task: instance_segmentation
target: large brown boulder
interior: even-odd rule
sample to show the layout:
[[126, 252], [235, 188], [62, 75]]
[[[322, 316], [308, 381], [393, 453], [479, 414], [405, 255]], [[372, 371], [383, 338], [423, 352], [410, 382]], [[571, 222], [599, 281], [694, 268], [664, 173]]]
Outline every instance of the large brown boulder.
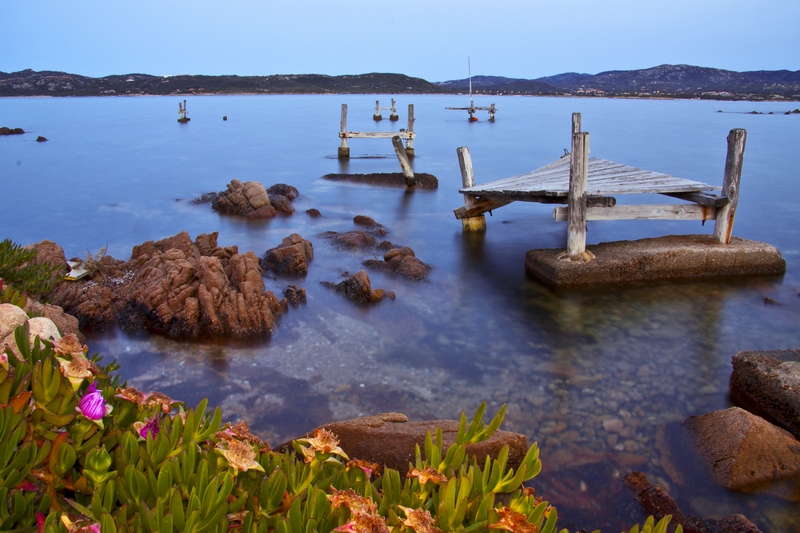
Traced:
[[283, 239], [281, 244], [274, 248], [267, 250], [262, 259], [260, 264], [262, 269], [281, 274], [304, 275], [308, 273], [309, 262], [314, 258], [313, 247], [311, 242], [302, 238], [299, 234], [294, 233]]
[[130, 260], [121, 264], [108, 256], [103, 261], [109, 263], [108, 274], [74, 282], [64, 282], [55, 290], [54, 301], [76, 316], [82, 325], [103, 328], [117, 325], [132, 330], [144, 330], [163, 333], [170, 336], [193, 338], [215, 336], [244, 338], [267, 335], [273, 330], [277, 318], [288, 305], [285, 299], [281, 301], [265, 289], [258, 258], [253, 252], [239, 253], [236, 247], [221, 247], [217, 245], [217, 233], [199, 235], [193, 243], [186, 232], [159, 241], [148, 241], [134, 248]]
[[275, 184], [268, 190], [260, 183], [255, 181], [243, 182], [234, 178], [227, 186], [226, 190], [216, 194], [204, 195], [200, 200], [207, 198], [211, 199], [212, 207], [220, 212], [257, 219], [263, 219], [275, 217], [279, 213], [290, 215], [295, 211], [290, 202], [298, 196], [297, 188], [284, 184]]
[[792, 433], [795, 437], [800, 439], [800, 350], [787, 350], [783, 351], [742, 351], [732, 357], [733, 370], [730, 381], [730, 392], [732, 400], [738, 405], [761, 416]]
[[737, 407], [688, 418], [683, 424], [689, 433], [695, 450], [699, 456], [709, 466], [713, 479], [720, 485], [740, 492], [765, 492], [795, 502], [800, 502], [800, 442], [786, 431], [749, 412]]
[[386, 295], [393, 299], [395, 296], [393, 292], [387, 292], [383, 289], [372, 289], [370, 280], [365, 270], [361, 270], [338, 284], [331, 282], [323, 282], [324, 286], [328, 287], [352, 300], [363, 303], [374, 302], [381, 301]]
[[[360, 459], [397, 470], [403, 477], [408, 472], [410, 464], [414, 464], [415, 444], [424, 450], [425, 437], [428, 430], [435, 436], [437, 427], [441, 428], [445, 445], [445, 449], [456, 441], [459, 423], [453, 420], [445, 420], [410, 422], [406, 415], [398, 413], [388, 413], [373, 416], [331, 423], [320, 426], [338, 436], [340, 446], [350, 459]], [[478, 463], [482, 465], [487, 455], [495, 459], [503, 447], [509, 445], [508, 467], [518, 469], [528, 450], [527, 440], [524, 435], [503, 431], [496, 431], [488, 440], [467, 446], [467, 453], [478, 458]], [[290, 449], [289, 443], [283, 445], [278, 449]], [[313, 436], [313, 431], [304, 436]]]

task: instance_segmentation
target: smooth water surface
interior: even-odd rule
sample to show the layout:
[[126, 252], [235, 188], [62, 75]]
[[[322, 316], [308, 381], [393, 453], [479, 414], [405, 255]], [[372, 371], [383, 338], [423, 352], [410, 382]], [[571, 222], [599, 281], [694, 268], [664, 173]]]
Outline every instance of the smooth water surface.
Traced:
[[[741, 497], [725, 491], [679, 485], [665, 472], [655, 436], [663, 424], [727, 407], [731, 356], [745, 349], [777, 350], [800, 347], [800, 179], [800, 115], [783, 115], [797, 104], [508, 97], [479, 97], [477, 105], [497, 104], [497, 122], [468, 123], [466, 113], [443, 108], [467, 104], [466, 96], [397, 96], [400, 122], [372, 122], [375, 100], [387, 96], [334, 95], [330, 96], [209, 96], [188, 98], [189, 124], [176, 123], [178, 97], [145, 97], [0, 99], [0, 125], [25, 128], [26, 135], [0, 138], [1, 235], [23, 245], [49, 238], [62, 246], [69, 258], [106, 247], [115, 258], [128, 260], [132, 246], [187, 230], [191, 236], [219, 231], [219, 243], [262, 254], [293, 232], [314, 244], [315, 257], [306, 279], [266, 277], [267, 287], [278, 295], [292, 282], [306, 288], [309, 302], [284, 314], [271, 340], [245, 344], [201, 344], [112, 332], [89, 333], [90, 348], [121, 360], [121, 376], [142, 390], [160, 390], [191, 405], [208, 396], [232, 420], [241, 418], [274, 446], [328, 421], [392, 411], [405, 412], [412, 420], [454, 418], [487, 400], [490, 413], [507, 403], [506, 428], [540, 443], [545, 472], [532, 482], [538, 493], [558, 505], [563, 524], [612, 531], [622, 528], [606, 500], [618, 492], [620, 476], [635, 468], [666, 487], [688, 513], [715, 519], [734, 512], [745, 514], [767, 531], [798, 529], [798, 508], [769, 497]], [[594, 156], [718, 185], [722, 181], [728, 130], [741, 127], [749, 131], [734, 235], [777, 245], [788, 262], [784, 278], [677, 284], [597, 291], [553, 291], [525, 278], [523, 257], [528, 249], [565, 247], [567, 225], [552, 221], [552, 206], [518, 203], [494, 211], [485, 234], [464, 234], [452, 211], [463, 204], [456, 147], [469, 146], [478, 184], [527, 172], [557, 159], [569, 145], [570, 115], [580, 111]], [[433, 268], [427, 282], [415, 283], [370, 271], [373, 286], [394, 291], [398, 298], [367, 307], [354, 304], [320, 286], [362, 268], [361, 261], [373, 256], [336, 250], [320, 234], [354, 230], [353, 216], [368, 215], [388, 229], [386, 240], [409, 247]], [[436, 191], [369, 187], [322, 180], [324, 174], [400, 171], [389, 140], [350, 140], [351, 161], [336, 160], [341, 103], [349, 104], [348, 130], [395, 130], [405, 126], [407, 103], [416, 105], [414, 171], [434, 174], [440, 181]], [[300, 192], [294, 215], [265, 222], [222, 216], [192, 199], [223, 188], [233, 178], [294, 185]], [[590, 223], [587, 243], [685, 233], [711, 233], [714, 225], [695, 222], [625, 221]], [[618, 202], [678, 202], [664, 198], [618, 197]], [[304, 211], [316, 207], [324, 216], [312, 219]]]

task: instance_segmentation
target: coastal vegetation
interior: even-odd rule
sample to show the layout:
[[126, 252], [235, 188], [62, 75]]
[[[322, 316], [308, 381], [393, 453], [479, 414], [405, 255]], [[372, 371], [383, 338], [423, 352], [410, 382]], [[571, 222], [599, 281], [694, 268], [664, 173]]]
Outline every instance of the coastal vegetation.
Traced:
[[[394, 73], [374, 73], [334, 76], [307, 74], [252, 76], [223, 75], [219, 76], [190, 75], [160, 76], [141, 74], [114, 75], [96, 78], [61, 72], [28, 70], [9, 73], [0, 72], [0, 96], [94, 96], [139, 95], [235, 94], [448, 94], [465, 93], [470, 90], [470, 79], [436, 82]], [[650, 68], [626, 71], [609, 71], [596, 74], [566, 73], [531, 80], [493, 76], [472, 76], [471, 87], [475, 94], [552, 96], [557, 95], [574, 96], [661, 98], [692, 98], [718, 100], [800, 100], [800, 71], [766, 71], [738, 72], [688, 65], [662, 65]]]

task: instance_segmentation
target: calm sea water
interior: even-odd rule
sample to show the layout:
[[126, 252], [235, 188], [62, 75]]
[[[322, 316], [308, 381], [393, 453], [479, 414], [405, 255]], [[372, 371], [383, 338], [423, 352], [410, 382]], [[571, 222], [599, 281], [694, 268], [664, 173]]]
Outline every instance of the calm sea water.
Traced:
[[[443, 109], [468, 103], [463, 96], [397, 96], [400, 123], [372, 122], [376, 96], [209, 96], [188, 98], [189, 124], [177, 124], [177, 97], [0, 99], [0, 126], [22, 127], [27, 134], [0, 138], [0, 236], [25, 244], [50, 239], [62, 246], [69, 258], [104, 248], [117, 259], [128, 259], [132, 246], [187, 230], [190, 235], [219, 231], [219, 243], [262, 254], [294, 231], [314, 243], [315, 257], [306, 279], [266, 278], [268, 288], [278, 294], [291, 282], [307, 288], [308, 304], [287, 311], [270, 341], [247, 344], [197, 344], [111, 332], [89, 334], [90, 348], [121, 360], [121, 376], [143, 390], [161, 390], [192, 405], [207, 396], [232, 419], [243, 419], [275, 445], [328, 421], [391, 411], [405, 412], [413, 419], [455, 418], [487, 400], [490, 411], [509, 405], [504, 429], [520, 432], [541, 445], [545, 474], [532, 484], [578, 527], [622, 528], [609, 499], [618, 494], [618, 477], [635, 467], [666, 487], [687, 512], [714, 519], [735, 512], [746, 514], [766, 531], [800, 529], [798, 508], [769, 497], [747, 497], [679, 484], [666, 473], [655, 435], [661, 425], [727, 407], [731, 356], [743, 349], [792, 349], [800, 346], [800, 178], [800, 115], [783, 115], [798, 104], [503, 97], [478, 97], [477, 105], [497, 104], [497, 122], [467, 123], [466, 113]], [[553, 292], [526, 278], [523, 258], [527, 249], [565, 247], [566, 225], [552, 221], [552, 206], [518, 203], [494, 211], [484, 235], [464, 234], [451, 211], [462, 205], [456, 147], [469, 146], [478, 184], [526, 172], [557, 159], [569, 145], [570, 115], [581, 111], [593, 155], [712, 184], [721, 184], [729, 129], [748, 129], [741, 195], [733, 235], [775, 244], [788, 262], [784, 278], [662, 285], [613, 291]], [[356, 272], [369, 255], [338, 251], [320, 236], [324, 231], [352, 231], [354, 215], [369, 215], [389, 230], [386, 240], [411, 247], [433, 269], [428, 281], [416, 284], [370, 271], [373, 286], [395, 291], [398, 299], [367, 307], [352, 304], [322, 287], [321, 281], [338, 281], [343, 271]], [[348, 130], [365, 131], [405, 128], [407, 104], [416, 105], [415, 171], [437, 175], [439, 190], [412, 192], [323, 181], [327, 173], [399, 172], [389, 140], [350, 140], [352, 159], [344, 164], [336, 159], [341, 103], [349, 104]], [[189, 202], [206, 192], [221, 191], [232, 178], [294, 185], [300, 192], [295, 215], [257, 222], [221, 216], [208, 205]], [[711, 233], [714, 227], [693, 222], [627, 221], [591, 223], [588, 243], [685, 233]], [[662, 198], [618, 197], [619, 202], [664, 202]], [[324, 216], [313, 220], [304, 211], [318, 208]]]

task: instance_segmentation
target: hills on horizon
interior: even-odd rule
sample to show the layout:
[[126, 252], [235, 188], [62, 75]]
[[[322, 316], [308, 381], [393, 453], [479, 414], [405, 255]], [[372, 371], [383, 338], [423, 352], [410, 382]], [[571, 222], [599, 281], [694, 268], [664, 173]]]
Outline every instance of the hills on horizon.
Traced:
[[[274, 75], [267, 76], [203, 75], [156, 76], [144, 74], [115, 75], [98, 78], [53, 71], [34, 71], [29, 69], [11, 73], [0, 72], [0, 96], [89, 96], [122, 95], [251, 94], [449, 94], [469, 92], [469, 79], [432, 82], [400, 74], [384, 73], [332, 76], [316, 74]], [[533, 79], [521, 79], [496, 76], [472, 76], [472, 89], [474, 94], [551, 96], [560, 95], [615, 97], [655, 97], [748, 100], [800, 100], [800, 71], [761, 71], [739, 72], [687, 65], [662, 65], [646, 69], [602, 72], [597, 74], [567, 73]]]

